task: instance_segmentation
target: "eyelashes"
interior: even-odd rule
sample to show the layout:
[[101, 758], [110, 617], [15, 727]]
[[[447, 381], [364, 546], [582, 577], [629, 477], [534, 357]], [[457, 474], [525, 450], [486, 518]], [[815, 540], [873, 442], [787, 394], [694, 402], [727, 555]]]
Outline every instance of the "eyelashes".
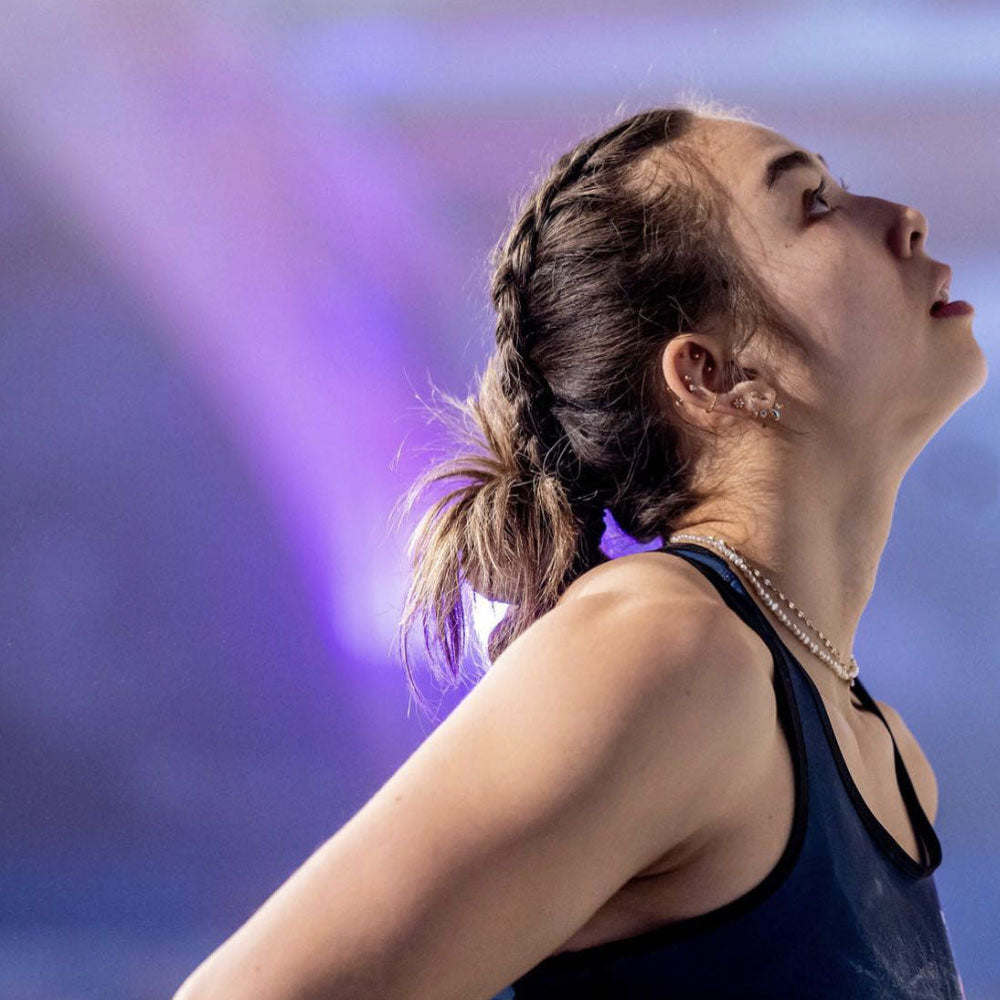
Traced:
[[[825, 196], [827, 188], [825, 178], [823, 178], [817, 188], [808, 192], [807, 209], [811, 209], [814, 205], [816, 201], [823, 201], [832, 212], [835, 208], [828, 203]], [[849, 188], [843, 178], [839, 178], [839, 182], [841, 189], [848, 192]]]
[[808, 217], [817, 202], [823, 202], [832, 211], [832, 206], [830, 206], [825, 197], [826, 187], [825, 179], [823, 179], [818, 187], [808, 192], [807, 205], [806, 205]]

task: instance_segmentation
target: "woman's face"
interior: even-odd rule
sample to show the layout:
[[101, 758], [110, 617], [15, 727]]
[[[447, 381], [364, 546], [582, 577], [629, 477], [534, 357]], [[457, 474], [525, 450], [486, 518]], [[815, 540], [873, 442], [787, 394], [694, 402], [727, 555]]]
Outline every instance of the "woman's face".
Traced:
[[[709, 166], [734, 198], [729, 223], [749, 262], [806, 341], [811, 359], [807, 371], [794, 372], [796, 393], [803, 392], [803, 403], [836, 415], [835, 425], [853, 431], [874, 421], [927, 437], [986, 380], [986, 360], [972, 333], [973, 315], [937, 318], [928, 312], [949, 272], [946, 267], [926, 254], [927, 221], [918, 209], [844, 188], [819, 158], [776, 132], [754, 123], [701, 118], [697, 135]], [[951, 282], [950, 300], [962, 299], [962, 274]], [[799, 149], [802, 162], [779, 158]]]

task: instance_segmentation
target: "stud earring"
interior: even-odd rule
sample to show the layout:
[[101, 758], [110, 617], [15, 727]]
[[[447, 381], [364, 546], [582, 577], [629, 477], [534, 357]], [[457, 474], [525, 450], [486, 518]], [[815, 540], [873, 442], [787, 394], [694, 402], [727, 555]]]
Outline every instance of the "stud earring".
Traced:
[[776, 402], [772, 408], [764, 408], [754, 411], [754, 415], [765, 421], [770, 418], [777, 422], [781, 417], [781, 411], [783, 404]]

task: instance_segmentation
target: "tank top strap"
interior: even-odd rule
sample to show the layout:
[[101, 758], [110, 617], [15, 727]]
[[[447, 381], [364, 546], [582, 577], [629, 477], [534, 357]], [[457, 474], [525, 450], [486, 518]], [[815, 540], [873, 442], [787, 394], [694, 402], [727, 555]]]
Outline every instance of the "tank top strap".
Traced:
[[[785, 665], [784, 646], [771, 624], [748, 593], [740, 577], [724, 558], [714, 551], [696, 543], [685, 543], [678, 545], [664, 545], [658, 550], [684, 559], [696, 567], [713, 585], [730, 608], [761, 637], [775, 657], [775, 663]], [[888, 731], [893, 744], [895, 769], [900, 790], [909, 815], [920, 833], [918, 838], [922, 855], [937, 867], [943, 857], [940, 842], [920, 803], [892, 731], [879, 707], [858, 677], [851, 691], [856, 692], [864, 710], [870, 711], [880, 719]]]
[[875, 714], [882, 722], [889, 734], [893, 745], [896, 776], [908, 811], [914, 823], [919, 827], [921, 835], [918, 839], [925, 856], [924, 860], [933, 862], [934, 867], [940, 864], [942, 857], [940, 842], [929, 819], [923, 809], [901, 754], [895, 737], [882, 711], [859, 677], [856, 677], [852, 691], [856, 692], [865, 710]]
[[754, 600], [750, 598], [740, 577], [718, 553], [695, 543], [686, 543], [679, 545], [664, 545], [658, 550], [682, 558], [696, 567], [716, 589], [727, 605], [743, 620], [746, 625], [755, 631], [766, 644], [778, 662], [783, 663], [782, 645], [778, 637]]

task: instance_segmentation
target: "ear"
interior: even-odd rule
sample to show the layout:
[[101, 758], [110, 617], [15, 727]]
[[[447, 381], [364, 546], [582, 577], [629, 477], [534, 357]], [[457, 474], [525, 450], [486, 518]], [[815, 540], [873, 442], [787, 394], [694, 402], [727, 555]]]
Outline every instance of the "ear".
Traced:
[[676, 336], [665, 345], [661, 359], [663, 376], [674, 399], [682, 401], [677, 409], [684, 409], [686, 420], [708, 425], [719, 415], [752, 420], [761, 419], [760, 414], [764, 410], [766, 420], [770, 415], [769, 410], [775, 406], [775, 390], [760, 378], [743, 381], [730, 388], [725, 387], [721, 354], [711, 338], [696, 334]]

